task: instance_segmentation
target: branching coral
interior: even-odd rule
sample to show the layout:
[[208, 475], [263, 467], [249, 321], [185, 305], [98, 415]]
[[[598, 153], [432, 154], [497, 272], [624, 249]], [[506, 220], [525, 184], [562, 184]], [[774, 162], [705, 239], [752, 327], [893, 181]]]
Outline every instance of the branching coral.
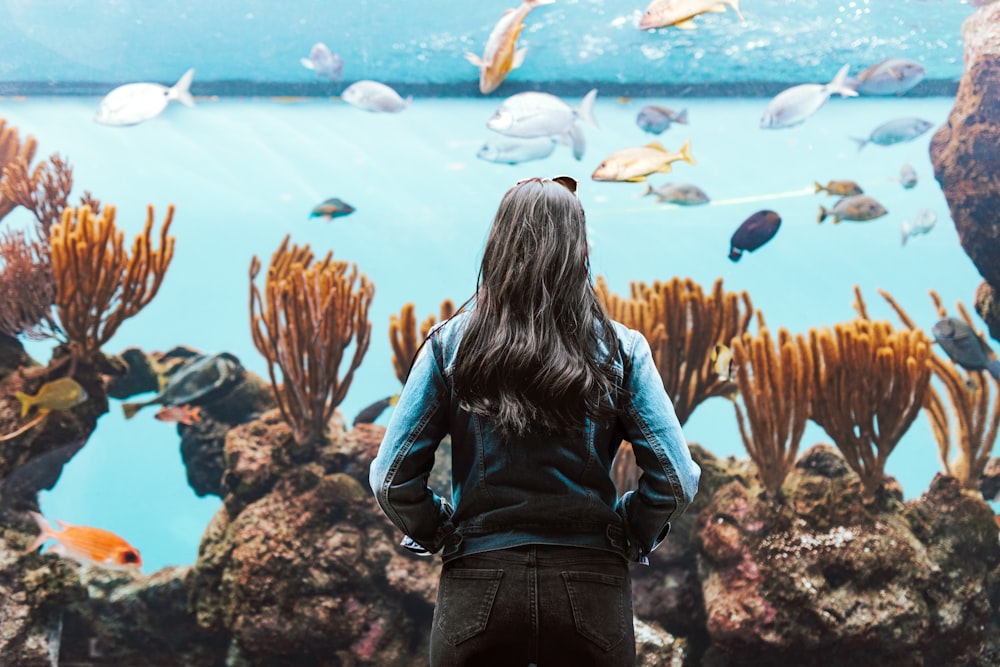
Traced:
[[631, 283], [631, 298], [624, 299], [610, 292], [603, 277], [597, 277], [595, 290], [612, 318], [644, 334], [650, 345], [654, 360], [681, 424], [685, 423], [697, 405], [711, 397], [730, 394], [733, 384], [720, 376], [711, 369], [711, 354], [716, 344], [729, 345], [733, 338], [746, 333], [753, 314], [752, 303], [747, 293], [724, 292], [721, 279], [716, 280], [710, 294], [706, 295], [701, 287], [691, 279], [673, 279], [666, 283], [655, 281], [650, 287], [640, 281]]
[[[375, 286], [362, 274], [356, 291], [354, 285], [358, 277], [357, 266], [334, 260], [332, 251], [321, 261], [315, 262], [310, 246], [289, 245], [291, 237], [287, 236], [272, 256], [262, 292], [255, 283], [261, 268], [261, 261], [254, 255], [250, 269], [250, 309], [252, 337], [255, 345], [266, 360], [271, 381], [282, 416], [291, 428], [296, 443], [302, 446], [325, 438], [326, 426], [335, 409], [343, 401], [354, 374], [369, 346], [371, 327], [368, 312]], [[355, 345], [353, 356], [342, 380], [337, 377], [345, 351], [353, 341]], [[280, 370], [282, 382], [278, 381], [276, 369]]]
[[8, 198], [2, 186], [6, 180], [6, 168], [16, 163], [21, 163], [28, 165], [34, 157], [37, 147], [37, 140], [29, 134], [22, 143], [16, 128], [12, 126], [8, 127], [5, 119], [0, 118], [0, 221], [19, 204]]
[[[950, 359], [932, 353], [930, 361], [935, 378], [942, 385], [950, 407], [950, 412], [946, 407], [942, 394], [932, 386], [928, 392], [924, 404], [946, 473], [958, 479], [965, 489], [976, 490], [989, 459], [1000, 428], [1000, 383], [984, 371], [969, 371], [961, 368]], [[914, 322], [898, 303], [887, 292], [879, 290], [880, 294], [896, 312], [903, 324], [913, 330], [919, 329]], [[932, 290], [930, 294], [939, 318], [949, 317], [939, 295]], [[970, 315], [959, 301], [957, 308], [961, 317], [969, 326], [974, 328]], [[958, 453], [955, 459], [951, 460], [952, 430], [952, 417]], [[859, 312], [864, 312], [863, 300], [858, 292], [857, 301]]]
[[440, 320], [432, 315], [425, 319], [418, 331], [415, 314], [415, 305], [411, 303], [404, 304], [399, 316], [390, 314], [389, 336], [393, 352], [392, 361], [395, 373], [400, 382], [404, 384], [420, 344], [427, 336], [434, 325], [451, 317], [455, 311], [454, 303], [447, 299], [440, 304]]
[[[762, 328], [756, 336], [746, 333], [733, 341], [732, 352], [740, 398], [735, 404], [739, 429], [745, 446], [757, 469], [757, 475], [770, 496], [778, 499], [782, 484], [795, 463], [799, 444], [810, 414], [812, 391], [812, 359], [807, 341], [800, 335], [793, 337], [785, 328], [779, 329], [776, 348], [766, 328]], [[747, 415], [745, 420], [739, 403], [745, 407]]]
[[921, 330], [896, 330], [887, 322], [856, 319], [849, 323], [836, 325], [832, 332], [828, 329], [810, 329], [809, 335], [812, 358], [812, 386], [811, 418], [825, 430], [843, 454], [848, 465], [859, 475], [862, 485], [862, 497], [865, 502], [873, 502], [883, 480], [886, 460], [919, 412], [925, 400], [931, 376], [930, 342]]
[[59, 220], [63, 211], [67, 208], [69, 195], [73, 185], [72, 168], [56, 154], [52, 154], [48, 162], [42, 161], [31, 171], [28, 159], [21, 155], [3, 168], [3, 178], [0, 182], [0, 193], [5, 201], [25, 207], [34, 215], [45, 237], [49, 235], [52, 225]]
[[110, 205], [105, 207], [99, 218], [86, 206], [65, 210], [60, 221], [52, 226], [51, 241], [52, 268], [56, 283], [56, 311], [59, 322], [68, 340], [78, 345], [84, 354], [95, 351], [108, 342], [123, 322], [137, 313], [149, 303], [158, 291], [173, 256], [174, 240], [168, 233], [175, 207], [169, 206], [166, 218], [160, 230], [160, 243], [158, 249], [152, 246], [153, 207], [149, 205], [144, 230], [134, 239], [131, 255], [124, 250], [124, 233], [115, 224], [116, 208]]
[[23, 334], [30, 338], [39, 339], [49, 336], [56, 328], [51, 311], [55, 296], [55, 283], [53, 277], [48, 243], [30, 239], [23, 230], [0, 232], [0, 324], [0, 333], [13, 337]]

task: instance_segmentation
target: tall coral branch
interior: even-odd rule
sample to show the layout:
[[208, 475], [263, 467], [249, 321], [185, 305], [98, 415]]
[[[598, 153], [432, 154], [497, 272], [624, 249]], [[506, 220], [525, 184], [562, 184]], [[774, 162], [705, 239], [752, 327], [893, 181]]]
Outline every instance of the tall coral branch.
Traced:
[[873, 501], [883, 479], [887, 459], [924, 404], [931, 377], [930, 342], [922, 331], [894, 330], [889, 323], [858, 319], [849, 323], [835, 325], [834, 331], [810, 329], [810, 347], [813, 360], [811, 418], [825, 430], [843, 454], [848, 464], [861, 478], [863, 498], [867, 502]]
[[[988, 462], [1000, 428], [1000, 383], [985, 371], [966, 371], [949, 359], [932, 352], [930, 363], [936, 380], [943, 388], [950, 411], [940, 393], [932, 386], [927, 395], [924, 406], [937, 444], [941, 461], [946, 473], [958, 479], [965, 489], [976, 490]], [[907, 327], [916, 331], [916, 324], [900, 305], [887, 293], [880, 290], [879, 294], [887, 301]], [[930, 295], [940, 319], [949, 316], [938, 294], [931, 290]], [[960, 316], [965, 323], [974, 328], [971, 317], [960, 301], [957, 305]], [[951, 459], [952, 434], [959, 450], [957, 456]]]
[[0, 232], [0, 324], [0, 333], [13, 337], [23, 334], [32, 339], [46, 338], [56, 329], [51, 309], [55, 296], [55, 283], [53, 277], [48, 244], [38, 240], [33, 240], [22, 230]]
[[[796, 460], [799, 443], [810, 415], [812, 390], [812, 359], [810, 347], [802, 335], [793, 337], [786, 329], [780, 329], [776, 348], [766, 328], [762, 328], [756, 337], [748, 333], [733, 340], [732, 351], [740, 397], [734, 404], [740, 433], [748, 453], [756, 466], [761, 483], [772, 497], [780, 497], [780, 489]], [[746, 408], [746, 420], [740, 407], [740, 402]]]
[[451, 317], [455, 311], [454, 303], [447, 298], [440, 304], [440, 320], [432, 315], [425, 319], [421, 324], [418, 331], [415, 314], [415, 304], [406, 302], [398, 316], [394, 314], [390, 314], [389, 334], [391, 347], [393, 351], [392, 360], [395, 373], [400, 382], [404, 383], [409, 373], [412, 363], [420, 344], [427, 336], [434, 325]]
[[88, 206], [65, 210], [60, 221], [53, 225], [51, 237], [52, 267], [56, 282], [56, 310], [59, 321], [68, 340], [80, 345], [84, 353], [95, 351], [108, 342], [123, 322], [136, 314], [150, 302], [160, 287], [173, 255], [174, 238], [168, 235], [174, 212], [173, 205], [169, 206], [166, 218], [160, 229], [158, 249], [152, 246], [153, 207], [149, 205], [144, 230], [134, 240], [131, 253], [127, 253], [124, 246], [124, 233], [115, 224], [116, 208], [109, 204], [98, 219]]
[[[326, 426], [336, 407], [342, 402], [369, 345], [371, 328], [368, 313], [375, 286], [362, 274], [356, 291], [353, 286], [358, 279], [357, 266], [334, 260], [330, 251], [322, 261], [315, 262], [310, 246], [289, 245], [291, 239], [287, 235], [272, 257], [262, 290], [257, 287], [256, 280], [261, 268], [261, 261], [254, 255], [250, 269], [250, 302], [251, 332], [255, 346], [266, 359], [269, 373], [281, 413], [291, 428], [296, 443], [303, 445], [325, 438]], [[354, 342], [354, 354], [342, 380], [338, 375], [344, 352]]]
[[37, 149], [37, 140], [29, 134], [22, 143], [16, 128], [12, 126], [7, 127], [5, 119], [0, 118], [0, 221], [19, 204], [5, 196], [2, 185], [6, 180], [6, 168], [18, 162], [27, 165], [31, 163]]
[[3, 178], [0, 182], [0, 193], [5, 201], [24, 207], [34, 215], [45, 237], [49, 235], [52, 225], [60, 219], [62, 212], [66, 209], [73, 182], [72, 169], [58, 154], [53, 154], [48, 162], [42, 161], [31, 172], [28, 160], [22, 155], [3, 168]]

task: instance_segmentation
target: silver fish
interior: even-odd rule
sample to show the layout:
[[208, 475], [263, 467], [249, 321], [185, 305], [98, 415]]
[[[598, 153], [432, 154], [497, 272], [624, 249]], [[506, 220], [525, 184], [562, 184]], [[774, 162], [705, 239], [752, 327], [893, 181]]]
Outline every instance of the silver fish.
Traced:
[[843, 97], [858, 96], [857, 92], [845, 84], [850, 65], [844, 65], [830, 83], [824, 85], [811, 83], [794, 86], [783, 91], [772, 99], [760, 121], [760, 127], [764, 129], [776, 129], [793, 127], [802, 123], [824, 106], [831, 95], [835, 93]]
[[887, 214], [887, 210], [877, 201], [870, 196], [861, 194], [849, 196], [842, 198], [829, 210], [822, 206], [819, 207], [819, 213], [817, 222], [821, 223], [829, 216], [833, 216], [833, 223], [837, 224], [842, 220], [861, 222], [872, 220]]
[[885, 146], [911, 141], [928, 131], [934, 125], [930, 122], [916, 117], [904, 117], [891, 120], [875, 128], [867, 139], [851, 137], [853, 141], [857, 142], [859, 151], [869, 143]]
[[194, 75], [194, 68], [186, 71], [174, 85], [170, 87], [157, 83], [140, 82], [122, 85], [109, 92], [101, 101], [93, 121], [106, 125], [115, 126], [134, 125], [153, 118], [161, 113], [171, 101], [177, 101], [188, 107], [194, 107], [194, 101], [189, 89]]
[[645, 132], [655, 134], [659, 134], [668, 129], [672, 123], [688, 124], [686, 108], [678, 113], [668, 108], [654, 105], [647, 105], [642, 108], [637, 115], [636, 122], [637, 126]]
[[700, 188], [694, 184], [684, 183], [673, 184], [669, 183], [654, 189], [647, 180], [644, 196], [654, 195], [659, 202], [673, 203], [680, 205], [691, 206], [705, 204], [710, 201], [708, 195]]
[[341, 93], [341, 98], [346, 102], [360, 109], [371, 112], [383, 112], [396, 113], [404, 110], [412, 100], [412, 96], [408, 96], [405, 100], [391, 87], [383, 83], [371, 80], [361, 80], [352, 84]]
[[593, 105], [597, 95], [597, 89], [592, 89], [584, 97], [578, 107], [574, 108], [559, 98], [548, 93], [531, 91], [516, 94], [503, 101], [487, 121], [486, 126], [490, 129], [506, 136], [522, 138], [547, 137], [555, 137], [573, 147], [574, 155], [578, 159], [583, 153], [583, 133], [576, 123], [577, 119], [581, 119], [594, 127], [598, 127], [593, 115]]
[[905, 220], [901, 223], [902, 237], [902, 245], [905, 245], [909, 237], [925, 234], [929, 232], [935, 225], [937, 220], [935, 212], [928, 208], [922, 208], [916, 214], [911, 222]]
[[916, 172], [910, 164], [905, 164], [901, 167], [900, 172], [899, 181], [904, 189], [912, 189], [917, 185], [918, 179]]
[[318, 42], [312, 46], [309, 57], [300, 59], [300, 63], [305, 67], [315, 72], [318, 77], [326, 79], [330, 81], [340, 81], [343, 65], [343, 61], [339, 55], [332, 53], [328, 47], [322, 42]]
[[934, 339], [951, 360], [963, 368], [971, 371], [986, 370], [995, 378], [1000, 380], [1000, 362], [989, 347], [970, 326], [961, 319], [953, 318], [943, 318], [933, 325], [931, 330]]
[[882, 61], [864, 70], [847, 83], [858, 92], [865, 95], [902, 95], [922, 81], [926, 75], [924, 67], [912, 60], [901, 58], [890, 58]]
[[558, 140], [552, 137], [517, 138], [498, 135], [487, 140], [477, 153], [478, 158], [490, 162], [508, 164], [513, 164], [546, 158], [553, 152]]

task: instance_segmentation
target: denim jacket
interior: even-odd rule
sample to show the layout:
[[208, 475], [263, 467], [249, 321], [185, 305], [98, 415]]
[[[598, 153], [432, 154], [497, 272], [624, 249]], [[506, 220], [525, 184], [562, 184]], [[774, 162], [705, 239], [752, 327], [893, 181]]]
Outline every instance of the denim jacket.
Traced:
[[[377, 501], [390, 520], [405, 534], [413, 551], [435, 553], [441, 550], [445, 562], [466, 555], [527, 544], [546, 544], [588, 547], [613, 552], [640, 563], [667, 536], [670, 520], [685, 511], [696, 493], [701, 470], [692, 459], [670, 399], [665, 392], [646, 340], [641, 334], [614, 321], [619, 346], [613, 362], [622, 384], [615, 401], [620, 415], [604, 424], [588, 418], [583, 436], [565, 437], [542, 434], [525, 438], [503, 439], [485, 419], [462, 408], [454, 393], [452, 377], [456, 354], [469, 313], [461, 313], [434, 329], [415, 360], [370, 470], [370, 483]], [[610, 474], [613, 458], [622, 440], [630, 441], [642, 474], [637, 489], [619, 498]], [[451, 434], [453, 494], [448, 503], [427, 486], [439, 441]]]

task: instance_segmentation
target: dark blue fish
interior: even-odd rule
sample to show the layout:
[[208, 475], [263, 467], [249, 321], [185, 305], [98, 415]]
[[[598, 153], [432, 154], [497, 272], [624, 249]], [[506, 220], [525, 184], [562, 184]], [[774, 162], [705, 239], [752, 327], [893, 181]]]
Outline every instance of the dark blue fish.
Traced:
[[68, 443], [31, 459], [13, 470], [0, 486], [0, 512], [9, 509], [26, 509], [37, 508], [37, 495], [39, 491], [52, 489], [58, 480], [66, 463], [85, 445], [85, 439]]
[[243, 380], [244, 370], [237, 357], [229, 353], [220, 353], [215, 355], [194, 357], [187, 361], [170, 376], [162, 390], [155, 396], [144, 402], [129, 402], [121, 404], [126, 419], [132, 418], [140, 409], [149, 405], [158, 404], [168, 406], [189, 405], [193, 406], [207, 404], [227, 393]]
[[781, 219], [777, 213], [769, 210], [762, 210], [754, 213], [741, 224], [731, 238], [731, 246], [729, 257], [733, 262], [739, 261], [744, 251], [754, 251], [772, 239], [780, 227]]
[[373, 424], [387, 407], [396, 405], [399, 395], [394, 393], [394, 395], [381, 399], [362, 409], [356, 416], [353, 421], [352, 425], [356, 426], [359, 424]]
[[636, 122], [639, 128], [648, 133], [659, 134], [668, 129], [672, 122], [683, 124], [687, 124], [687, 114], [686, 109], [678, 113], [664, 107], [652, 105], [647, 105], [642, 108], [637, 115]]
[[313, 208], [310, 214], [310, 219], [320, 217], [331, 220], [337, 217], [341, 217], [349, 215], [355, 211], [355, 208], [338, 198], [330, 198], [319, 204]]
[[935, 323], [931, 329], [934, 339], [952, 361], [967, 370], [973, 371], [986, 370], [995, 378], [1000, 380], [1000, 360], [993, 356], [989, 347], [975, 332], [968, 324], [958, 318], [944, 318]]

